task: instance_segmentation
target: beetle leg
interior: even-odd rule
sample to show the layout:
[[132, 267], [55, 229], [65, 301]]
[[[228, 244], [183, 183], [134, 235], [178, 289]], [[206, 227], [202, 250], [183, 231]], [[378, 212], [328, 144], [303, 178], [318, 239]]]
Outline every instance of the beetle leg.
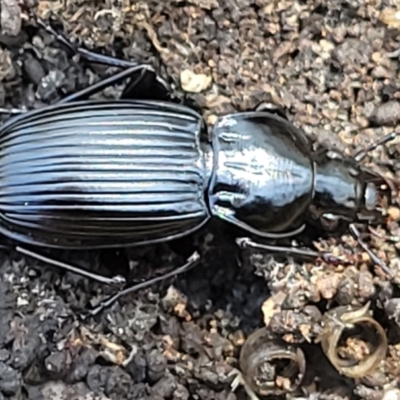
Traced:
[[[102, 80], [82, 90], [67, 96], [58, 102], [58, 104], [68, 103], [74, 101], [80, 100], [88, 98], [94, 94], [98, 93], [106, 88], [119, 83], [123, 81], [127, 78], [130, 78], [138, 73], [140, 74], [136, 79], [129, 84], [129, 88], [133, 90], [133, 86], [141, 80], [145, 76], [147, 72], [152, 72], [152, 67], [148, 65], [142, 64], [144, 65], [137, 65], [129, 68], [109, 77]], [[135, 97], [138, 99], [145, 100], [150, 98], [156, 100], [153, 96], [142, 95], [139, 90], [137, 96], [131, 95], [122, 95], [121, 98], [125, 98], [134, 99]], [[151, 91], [147, 93], [152, 93]]]
[[0, 114], [13, 115], [17, 115], [23, 113], [28, 112], [28, 110], [12, 108], [12, 109], [1, 108], [0, 106]]
[[143, 100], [153, 100], [166, 101], [171, 100], [171, 89], [168, 83], [156, 73], [152, 66], [144, 64], [142, 66], [142, 70], [131, 74], [130, 80], [123, 91], [120, 99]]
[[383, 235], [381, 234], [376, 230], [370, 226], [368, 226], [368, 229], [372, 235], [381, 239], [383, 239], [389, 241], [393, 243], [399, 243], [400, 241], [400, 236], [388, 235]]
[[15, 249], [18, 253], [31, 257], [37, 260], [48, 264], [65, 270], [94, 280], [104, 284], [116, 286], [120, 287], [125, 284], [125, 279], [121, 276], [117, 276], [110, 278], [106, 277], [102, 275], [93, 273], [86, 270], [80, 267], [77, 267], [48, 257], [40, 254], [19, 246], [16, 246]]
[[138, 65], [137, 63], [130, 61], [120, 59], [110, 56], [100, 54], [90, 51], [79, 46], [75, 46], [69, 39], [62, 34], [58, 33], [54, 28], [47, 24], [37, 16], [33, 16], [37, 24], [44, 29], [51, 35], [55, 37], [58, 41], [68, 48], [69, 51], [74, 54], [78, 54], [87, 61], [95, 63], [123, 68], [127, 68]]
[[372, 262], [377, 265], [388, 275], [393, 278], [394, 276], [393, 272], [391, 270], [386, 263], [383, 262], [369, 247], [362, 239], [359, 231], [355, 225], [356, 224], [350, 224], [349, 227], [350, 233], [362, 248], [369, 256]]
[[397, 132], [393, 132], [376, 141], [371, 144], [365, 149], [358, 151], [354, 156], [355, 161], [358, 162], [362, 161], [368, 154], [370, 152], [374, 150], [378, 147], [387, 143], [394, 140], [398, 135], [398, 133]]
[[173, 278], [181, 274], [186, 272], [191, 269], [198, 264], [200, 259], [200, 255], [195, 251], [188, 259], [186, 263], [182, 266], [162, 275], [134, 285], [126, 287], [125, 289], [121, 290], [114, 295], [103, 301], [99, 305], [89, 311], [83, 316], [84, 320], [88, 316], [96, 316], [106, 308], [112, 305], [116, 301], [122, 297], [126, 295], [143, 289], [170, 278]]
[[73, 53], [79, 55], [88, 62], [117, 67], [131, 71], [121, 79], [118, 74], [109, 78], [111, 80], [106, 85], [98, 83], [99, 87], [95, 84], [90, 87], [75, 94], [74, 100], [81, 98], [88, 97], [88, 93], [92, 94], [99, 92], [105, 88], [121, 81], [126, 78], [130, 78], [129, 82], [126, 86], [121, 96], [122, 99], [155, 100], [169, 100], [171, 90], [169, 84], [157, 74], [153, 67], [149, 64], [141, 64], [93, 52], [78, 46], [73, 45], [64, 35], [57, 33], [54, 29], [39, 18], [35, 17], [37, 24], [43, 28], [52, 35]]
[[237, 226], [242, 229], [247, 231], [256, 236], [271, 239], [281, 239], [286, 238], [297, 235], [302, 232], [307, 226], [303, 224], [298, 228], [294, 230], [281, 233], [266, 232], [256, 229], [249, 225], [239, 220], [231, 213], [229, 209], [217, 205], [213, 207], [213, 213], [221, 219], [226, 221]]
[[350, 262], [341, 258], [337, 257], [330, 253], [326, 252], [320, 252], [314, 251], [310, 249], [302, 249], [293, 247], [289, 247], [270, 245], [263, 244], [255, 242], [248, 238], [237, 238], [236, 242], [241, 249], [250, 248], [260, 250], [264, 250], [268, 251], [272, 253], [284, 253], [289, 256], [304, 258], [319, 258], [325, 261], [326, 263], [336, 265], [353, 265]]

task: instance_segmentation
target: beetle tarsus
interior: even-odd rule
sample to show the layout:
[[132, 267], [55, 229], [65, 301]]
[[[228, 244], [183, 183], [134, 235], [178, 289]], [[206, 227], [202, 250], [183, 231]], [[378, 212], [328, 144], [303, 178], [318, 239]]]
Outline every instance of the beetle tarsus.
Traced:
[[335, 256], [333, 254], [326, 252], [319, 252], [308, 249], [302, 249], [293, 247], [289, 247], [270, 245], [258, 243], [253, 241], [249, 238], [237, 238], [236, 242], [241, 249], [250, 248], [260, 250], [268, 251], [272, 253], [283, 253], [290, 256], [297, 257], [301, 257], [318, 259], [319, 258], [325, 261], [326, 263], [336, 265], [340, 264], [345, 265], [350, 265], [349, 261], [343, 259]]
[[76, 267], [70, 264], [65, 263], [61, 261], [53, 259], [19, 246], [16, 246], [15, 250], [19, 253], [33, 258], [37, 260], [48, 264], [65, 270], [94, 280], [108, 285], [120, 287], [124, 285], [127, 281], [121, 276], [115, 276], [110, 278], [102, 275], [87, 271], [80, 267]]
[[383, 262], [369, 247], [362, 239], [359, 231], [355, 225], [356, 224], [350, 224], [349, 226], [349, 230], [351, 234], [358, 243], [363, 250], [367, 253], [371, 260], [374, 264], [379, 266], [384, 272], [385, 273], [391, 277], [394, 278], [394, 276], [393, 272], [386, 263]]
[[39, 17], [35, 16], [36, 23], [42, 28], [46, 30], [49, 34], [53, 36], [69, 50], [72, 54], [78, 54], [87, 61], [90, 62], [101, 64], [109, 66], [114, 66], [122, 68], [127, 68], [138, 65], [137, 63], [130, 61], [123, 60], [110, 56], [100, 54], [87, 50], [80, 46], [76, 46], [67, 38], [62, 34], [58, 33], [50, 24], [47, 24], [42, 20]]
[[200, 259], [200, 256], [198, 252], [194, 252], [187, 260], [187, 262], [182, 266], [162, 275], [134, 285], [126, 288], [118, 292], [107, 299], [103, 301], [96, 307], [86, 312], [81, 318], [85, 319], [89, 316], [96, 316], [106, 308], [110, 306], [119, 299], [124, 296], [151, 286], [157, 283], [177, 276], [188, 271], [197, 265]]

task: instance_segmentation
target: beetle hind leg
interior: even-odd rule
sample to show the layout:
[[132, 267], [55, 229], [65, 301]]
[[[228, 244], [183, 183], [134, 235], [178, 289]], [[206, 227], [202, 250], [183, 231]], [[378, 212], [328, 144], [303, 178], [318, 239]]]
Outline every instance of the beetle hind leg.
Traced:
[[123, 68], [128, 68], [139, 65], [137, 63], [130, 61], [125, 60], [110, 56], [100, 54], [86, 49], [80, 46], [74, 45], [67, 37], [62, 34], [57, 32], [50, 24], [47, 24], [37, 16], [33, 16], [37, 24], [51, 35], [55, 37], [60, 43], [67, 47], [70, 52], [74, 54], [79, 54], [82, 58], [88, 62], [91, 62], [109, 66], [113, 66]]
[[[67, 96], [60, 101], [59, 104], [86, 99], [95, 94], [100, 92], [106, 88], [122, 82], [126, 79], [130, 79], [130, 82], [124, 91], [121, 97], [122, 99], [141, 100], [165, 100], [169, 98], [169, 92], [165, 86], [163, 90], [162, 82], [158, 81], [158, 77], [154, 72], [151, 66], [144, 64], [129, 68], [102, 80], [80, 91]], [[156, 91], [153, 84], [151, 84], [152, 81], [158, 84], [158, 88]]]
[[142, 100], [152, 100], [167, 101], [171, 99], [171, 89], [166, 81], [156, 74], [152, 67], [147, 67], [132, 74], [129, 82], [126, 86], [121, 96], [121, 99]]
[[112, 85], [120, 83], [125, 79], [129, 79], [120, 99], [141, 100], [156, 100], [161, 101], [166, 100], [170, 100], [171, 89], [167, 81], [157, 74], [153, 67], [149, 64], [143, 64], [97, 53], [86, 49], [80, 46], [76, 46], [67, 38], [36, 16], [34, 18], [39, 26], [44, 29], [53, 36], [69, 50], [72, 54], [79, 54], [86, 62], [100, 64], [113, 67], [118, 67], [123, 69], [123, 71], [94, 84], [89, 87], [69, 96], [62, 100], [63, 103], [73, 101], [84, 99]]

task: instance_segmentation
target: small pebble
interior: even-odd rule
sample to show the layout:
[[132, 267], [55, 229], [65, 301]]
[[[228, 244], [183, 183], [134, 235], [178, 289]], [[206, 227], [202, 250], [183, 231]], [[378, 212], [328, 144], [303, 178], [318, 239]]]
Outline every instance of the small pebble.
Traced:
[[393, 389], [386, 390], [382, 398], [382, 400], [400, 400], [400, 390], [398, 389]]
[[382, 126], [387, 125], [392, 126], [396, 124], [400, 121], [400, 102], [393, 100], [382, 104], [376, 107], [372, 114], [369, 118], [370, 124], [373, 126]]
[[22, 22], [21, 15], [21, 11], [18, 0], [1, 0], [0, 7], [0, 24], [1, 34], [5, 35], [14, 36], [18, 36], [21, 30]]
[[208, 88], [211, 83], [212, 79], [211, 77], [204, 74], [196, 74], [189, 70], [183, 70], [181, 73], [180, 78], [182, 89], [187, 92], [194, 93], [199, 93], [203, 91]]
[[130, 377], [124, 370], [119, 367], [112, 367], [109, 372], [105, 387], [105, 392], [108, 397], [119, 399], [123, 399], [127, 398], [131, 390], [133, 383]]
[[19, 390], [21, 385], [22, 379], [20, 372], [17, 371], [11, 367], [0, 361], [0, 389], [2, 393], [8, 396], [16, 394]]

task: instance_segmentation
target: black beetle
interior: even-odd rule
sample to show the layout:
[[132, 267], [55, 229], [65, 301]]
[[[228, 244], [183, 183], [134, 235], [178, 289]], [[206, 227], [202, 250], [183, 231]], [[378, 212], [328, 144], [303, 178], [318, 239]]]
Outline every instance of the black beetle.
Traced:
[[[382, 215], [377, 206], [380, 195], [389, 196], [389, 186], [381, 176], [361, 166], [359, 162], [369, 150], [395, 137], [390, 135], [353, 158], [346, 158], [338, 152], [329, 150], [314, 151], [309, 139], [285, 118], [262, 109], [219, 117], [208, 140], [203, 139], [206, 127], [202, 116], [191, 108], [168, 100], [169, 87], [150, 66], [131, 63], [100, 55], [78, 48], [77, 52], [90, 61], [125, 67], [123, 71], [82, 91], [66, 97], [58, 103], [41, 109], [21, 113], [7, 120], [0, 129], [1, 146], [0, 155], [0, 232], [9, 238], [27, 245], [66, 249], [90, 249], [145, 245], [170, 240], [190, 234], [206, 224], [211, 217], [218, 217], [257, 237], [275, 239], [290, 237], [300, 233], [308, 223], [316, 224], [326, 230], [335, 230], [339, 223], [351, 224], [354, 234], [356, 222], [376, 223]], [[90, 96], [128, 77], [134, 77], [118, 101], [85, 100]], [[115, 281], [47, 258], [17, 245], [20, 252], [108, 283]], [[303, 255], [328, 256], [314, 251], [257, 244], [247, 239], [238, 239], [238, 244]], [[147, 73], [155, 78], [158, 87], [148, 94], [137, 88]], [[195, 254], [185, 266], [167, 275], [172, 276], [194, 264], [200, 258]], [[67, 46], [73, 47], [64, 37], [57, 35]], [[41, 23], [51, 34], [56, 32]]]

